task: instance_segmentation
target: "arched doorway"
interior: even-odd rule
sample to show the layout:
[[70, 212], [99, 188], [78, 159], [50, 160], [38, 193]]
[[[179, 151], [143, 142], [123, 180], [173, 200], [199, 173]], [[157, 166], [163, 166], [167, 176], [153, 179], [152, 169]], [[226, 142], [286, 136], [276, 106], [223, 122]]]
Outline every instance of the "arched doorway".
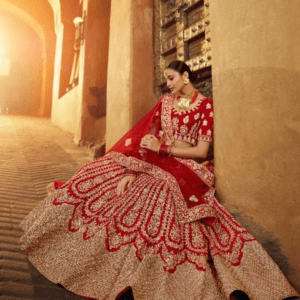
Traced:
[[[15, 0], [9, 2], [4, 0], [1, 2], [0, 13], [1, 22], [0, 31], [0, 39], [3, 43], [4, 55], [10, 59], [10, 71], [7, 77], [0, 76], [0, 84], [5, 88], [5, 101], [11, 113], [48, 117], [51, 115], [52, 90], [53, 80], [53, 71], [55, 47], [54, 20], [53, 12], [48, 1], [23, 1]], [[43, 11], [42, 16], [35, 8], [40, 7]]]
[[41, 103], [41, 92], [42, 78], [41, 74], [42, 64], [42, 45], [38, 36], [33, 29], [20, 19], [9, 13], [0, 12], [1, 33], [4, 56], [10, 61], [9, 73], [4, 76], [0, 76], [1, 94], [1, 109], [3, 114], [5, 108], [6, 112], [10, 114], [15, 114], [36, 115]]

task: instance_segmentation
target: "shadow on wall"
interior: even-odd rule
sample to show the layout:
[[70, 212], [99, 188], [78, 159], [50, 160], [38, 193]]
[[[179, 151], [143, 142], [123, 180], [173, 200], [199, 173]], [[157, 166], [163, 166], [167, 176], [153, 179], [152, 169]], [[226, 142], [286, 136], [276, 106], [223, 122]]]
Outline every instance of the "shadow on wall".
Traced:
[[273, 233], [270, 232], [251, 220], [241, 212], [235, 208], [226, 204], [222, 203], [222, 202], [216, 192], [216, 197], [219, 202], [225, 207], [236, 220], [239, 223], [255, 237], [272, 258], [283, 272], [288, 279], [294, 278], [293, 282], [291, 282], [295, 289], [300, 293], [300, 280], [296, 276], [293, 269], [284, 253], [278, 240], [274, 237]]

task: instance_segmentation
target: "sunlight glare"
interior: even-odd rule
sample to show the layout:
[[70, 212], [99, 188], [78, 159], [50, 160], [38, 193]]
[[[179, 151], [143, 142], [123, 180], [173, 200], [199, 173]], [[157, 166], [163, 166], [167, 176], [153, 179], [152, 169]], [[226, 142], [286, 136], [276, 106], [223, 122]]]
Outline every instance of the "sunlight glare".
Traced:
[[0, 76], [9, 76], [10, 66], [10, 60], [6, 57], [4, 55], [4, 48], [0, 46]]

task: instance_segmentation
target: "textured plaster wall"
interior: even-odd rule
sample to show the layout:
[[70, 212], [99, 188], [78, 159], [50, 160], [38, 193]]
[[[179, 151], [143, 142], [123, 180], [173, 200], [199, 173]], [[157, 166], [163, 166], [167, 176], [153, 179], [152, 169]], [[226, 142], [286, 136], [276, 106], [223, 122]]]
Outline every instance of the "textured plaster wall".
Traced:
[[106, 127], [105, 116], [97, 119], [91, 116], [88, 111], [88, 105], [96, 105], [97, 101], [95, 97], [90, 94], [89, 87], [96, 87], [101, 88], [106, 87], [107, 79], [108, 48], [109, 30], [110, 6], [110, 0], [103, 0], [100, 2], [96, 0], [83, 0], [82, 4], [83, 14], [86, 14], [84, 29], [84, 40], [81, 45], [79, 61], [79, 76], [78, 85], [63, 96], [59, 98], [60, 72], [63, 47], [63, 36], [65, 33], [63, 24], [61, 23], [60, 12], [60, 6], [52, 6], [56, 13], [56, 32], [57, 38], [55, 67], [53, 87], [52, 121], [64, 130], [74, 134], [74, 141], [78, 144], [82, 141], [88, 141], [105, 140], [105, 125]]
[[130, 128], [132, 126], [153, 107], [158, 99], [155, 98], [154, 89], [154, 63], [153, 32], [153, 1], [149, 0], [132, 0], [131, 19], [131, 81], [130, 79], [131, 91]]
[[[58, 3], [52, 6], [56, 17], [55, 20], [56, 43], [55, 62], [54, 71], [53, 88], [52, 111], [51, 118], [52, 122], [56, 124], [65, 131], [69, 132], [73, 134], [75, 143], [77, 143], [81, 140], [82, 128], [81, 118], [82, 112], [82, 99], [83, 81], [84, 73], [85, 51], [85, 43], [84, 41], [80, 51], [79, 64], [79, 84], [68, 92], [63, 97], [59, 98], [61, 68], [64, 34], [65, 34], [63, 22], [61, 24], [61, 8]], [[87, 0], [83, 1], [83, 10], [87, 8]]]
[[64, 130], [73, 134], [74, 134], [75, 139], [80, 133], [79, 129], [80, 125], [80, 118], [81, 94], [82, 86], [80, 84], [63, 96], [64, 97], [59, 98], [59, 90], [61, 61], [63, 44], [63, 40], [64, 28], [62, 23], [56, 27], [56, 34], [57, 38], [55, 58], [54, 78], [53, 85], [53, 91], [52, 110], [51, 119], [53, 123], [54, 123]]
[[211, 0], [211, 31], [213, 55], [213, 88], [215, 107], [215, 155], [217, 190], [222, 202], [239, 210], [251, 224], [256, 224], [266, 232], [264, 238], [273, 237], [282, 252], [282, 261], [287, 256], [286, 273], [290, 281], [299, 289], [300, 267], [300, 242], [299, 238], [300, 226], [300, 123], [299, 113], [300, 105], [299, 99], [300, 93], [300, 20], [299, 16], [300, 4], [298, 0], [281, 1], [277, 0], [253, 1], [239, 0]]
[[116, 141], [138, 121], [155, 104], [156, 100], [154, 96], [154, 69], [152, 24], [153, 22], [153, 1], [149, 0], [113, 0], [111, 8], [110, 34], [109, 49], [107, 96], [106, 149], [110, 149]]
[[75, 139], [77, 135], [78, 125], [78, 120], [80, 119], [79, 110], [79, 106], [81, 102], [81, 95], [80, 91], [79, 86], [77, 86], [71, 90], [60, 99], [55, 102], [55, 108], [52, 113], [52, 122], [59, 126], [62, 129], [73, 134]]
[[89, 88], [92, 87], [97, 87], [99, 90], [104, 91], [103, 98], [105, 98], [105, 93], [107, 82], [108, 51], [109, 43], [110, 8], [111, 0], [90, 0], [88, 3], [88, 10], [86, 26], [85, 65], [84, 73], [82, 114], [82, 130], [81, 139], [85, 141], [105, 141], [106, 123], [106, 117], [95, 118], [89, 113], [88, 108], [89, 105], [97, 105], [98, 102], [96, 97], [91, 94]]

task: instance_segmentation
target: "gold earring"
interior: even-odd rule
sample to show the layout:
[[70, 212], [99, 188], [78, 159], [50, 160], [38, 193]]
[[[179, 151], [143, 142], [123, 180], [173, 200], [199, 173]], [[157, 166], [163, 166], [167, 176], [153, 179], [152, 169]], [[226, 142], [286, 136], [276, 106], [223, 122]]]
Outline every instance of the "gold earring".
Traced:
[[186, 85], [191, 81], [187, 78], [184, 79], [184, 84]]
[[167, 79], [167, 69], [165, 69], [164, 74], [165, 79]]

